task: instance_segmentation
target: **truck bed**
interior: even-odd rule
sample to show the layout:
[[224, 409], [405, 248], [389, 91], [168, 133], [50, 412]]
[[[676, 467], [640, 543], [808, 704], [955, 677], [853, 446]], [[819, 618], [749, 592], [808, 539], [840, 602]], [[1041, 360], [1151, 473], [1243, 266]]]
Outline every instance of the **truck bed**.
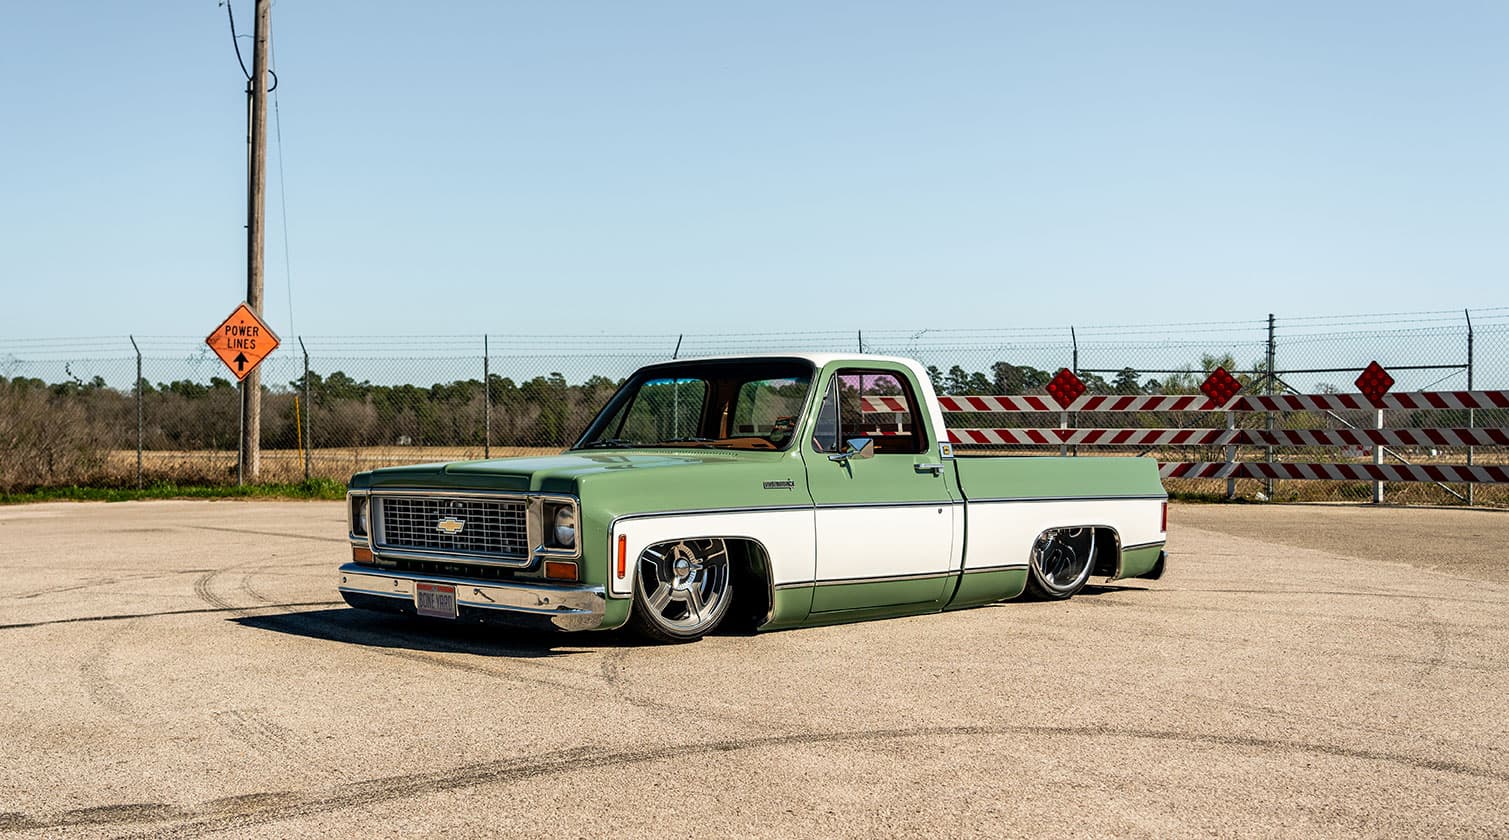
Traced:
[[1166, 497], [1155, 459], [1126, 457], [994, 456], [969, 456], [955, 459], [962, 492], [966, 500], [1001, 500]]

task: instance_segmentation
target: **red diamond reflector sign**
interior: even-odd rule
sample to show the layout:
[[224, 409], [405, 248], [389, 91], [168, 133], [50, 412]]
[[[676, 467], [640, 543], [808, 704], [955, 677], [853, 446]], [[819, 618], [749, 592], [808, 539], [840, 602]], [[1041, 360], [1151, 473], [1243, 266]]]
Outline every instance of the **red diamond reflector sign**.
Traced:
[[1240, 382], [1222, 367], [1218, 366], [1205, 380], [1200, 386], [1200, 390], [1217, 405], [1224, 405], [1241, 390], [1242, 386]]
[[1066, 368], [1060, 369], [1047, 386], [1048, 393], [1062, 408], [1066, 409], [1086, 391], [1086, 386], [1075, 374]]
[[1376, 360], [1368, 365], [1354, 383], [1365, 397], [1376, 408], [1382, 408], [1382, 398], [1396, 382]]

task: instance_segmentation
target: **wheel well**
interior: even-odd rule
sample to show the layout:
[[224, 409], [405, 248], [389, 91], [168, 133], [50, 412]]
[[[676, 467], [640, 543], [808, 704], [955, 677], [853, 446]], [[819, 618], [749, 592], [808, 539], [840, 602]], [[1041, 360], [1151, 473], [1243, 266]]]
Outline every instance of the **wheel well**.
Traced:
[[1092, 575], [1112, 578], [1116, 576], [1120, 568], [1120, 540], [1119, 535], [1114, 528], [1102, 526], [1095, 528], [1095, 555], [1093, 560]]
[[733, 601], [722, 623], [724, 630], [753, 631], [768, 621], [774, 608], [771, 566], [767, 552], [761, 544], [752, 539], [725, 538], [730, 555], [733, 590]]

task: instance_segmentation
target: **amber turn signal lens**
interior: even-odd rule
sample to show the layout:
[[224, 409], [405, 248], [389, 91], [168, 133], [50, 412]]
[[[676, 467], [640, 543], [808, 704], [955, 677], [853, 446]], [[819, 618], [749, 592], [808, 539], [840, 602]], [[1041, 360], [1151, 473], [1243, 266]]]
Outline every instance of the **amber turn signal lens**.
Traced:
[[577, 581], [577, 563], [567, 561], [546, 561], [544, 565], [544, 574], [547, 579]]
[[369, 564], [373, 562], [373, 553], [369, 548], [357, 547], [352, 547], [353, 557], [353, 561], [357, 563]]
[[626, 540], [626, 536], [622, 534], [618, 536], [617, 545], [616, 575], [618, 579], [622, 579], [626, 577], [627, 553]]

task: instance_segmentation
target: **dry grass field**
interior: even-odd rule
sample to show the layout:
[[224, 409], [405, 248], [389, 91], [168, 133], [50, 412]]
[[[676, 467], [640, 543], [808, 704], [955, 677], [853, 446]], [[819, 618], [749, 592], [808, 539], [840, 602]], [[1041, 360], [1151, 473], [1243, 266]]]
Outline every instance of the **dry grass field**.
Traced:
[[[354, 473], [383, 466], [481, 459], [484, 455], [482, 447], [379, 446], [318, 448], [308, 452], [309, 476], [345, 482]], [[236, 452], [232, 450], [157, 450], [143, 452], [143, 480], [183, 483], [222, 483], [236, 480]], [[1271, 499], [1280, 502], [1348, 501], [1365, 502], [1371, 499], [1370, 482], [1324, 481], [1276, 481]], [[1393, 482], [1386, 485], [1385, 498], [1390, 504], [1461, 505], [1464, 501], [1436, 484]], [[293, 450], [262, 450], [261, 482], [297, 482], [305, 477], [303, 453]], [[124, 486], [135, 482], [136, 456], [135, 450], [114, 450], [106, 459], [104, 473], [94, 483]], [[1225, 495], [1225, 480], [1172, 479], [1164, 482], [1169, 492], [1214, 497]], [[1474, 505], [1509, 508], [1509, 485], [1480, 485], [1473, 490]], [[555, 447], [491, 447], [490, 454], [493, 458], [552, 455], [562, 450]], [[1253, 500], [1266, 491], [1262, 481], [1246, 479], [1236, 482], [1237, 497]], [[1424, 452], [1410, 458], [1412, 463], [1460, 464], [1463, 459], [1454, 451], [1449, 456], [1430, 457]], [[1509, 464], [1509, 453], [1492, 450], [1481, 452], [1475, 460], [1480, 464]], [[1449, 488], [1464, 497], [1469, 493], [1466, 484], [1453, 484]], [[1176, 460], [1182, 455], [1170, 451], [1160, 460]], [[1010, 454], [1044, 455], [1041, 449], [1032, 453], [1014, 452]]]
[[[308, 452], [309, 475], [345, 482], [353, 473], [384, 466], [481, 459], [485, 456], [482, 447], [441, 447], [390, 446], [370, 447], [317, 448]], [[143, 452], [142, 469], [145, 480], [219, 483], [236, 478], [237, 454], [234, 450], [159, 450]], [[304, 454], [294, 450], [264, 450], [261, 454], [261, 480], [265, 482], [297, 482], [305, 477]], [[115, 450], [107, 458], [105, 482], [126, 485], [135, 480], [136, 452], [132, 450]], [[496, 458], [558, 454], [561, 448], [525, 447], [491, 447], [490, 456]]]

